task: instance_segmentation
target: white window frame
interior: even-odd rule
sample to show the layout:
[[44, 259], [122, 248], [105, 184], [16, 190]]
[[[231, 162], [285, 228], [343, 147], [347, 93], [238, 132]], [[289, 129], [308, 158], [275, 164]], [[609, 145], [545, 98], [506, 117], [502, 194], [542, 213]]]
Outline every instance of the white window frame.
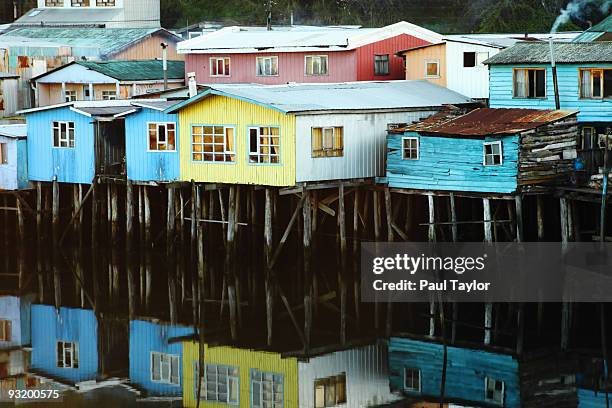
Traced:
[[[374, 57], [374, 75], [377, 76], [386, 76], [390, 75], [390, 70], [391, 56], [388, 54], [375, 54]], [[377, 73], [376, 71], [377, 67], [377, 63], [385, 64], [385, 61], [377, 61], [378, 56], [379, 57], [386, 57], [386, 73]]]
[[[174, 354], [164, 353], [152, 351], [150, 354], [150, 378], [152, 382], [173, 385], [180, 385], [181, 370], [180, 367], [180, 356]], [[158, 379], [155, 379], [154, 366], [154, 360], [158, 355], [159, 359], [159, 368]], [[168, 375], [166, 379], [163, 376], [164, 371], [163, 366], [166, 366]], [[173, 373], [173, 367], [176, 367], [176, 373]], [[176, 365], [173, 363], [176, 362]]]
[[[0, 342], [9, 342], [11, 341], [12, 333], [12, 321], [7, 319], [0, 319]], [[8, 331], [7, 329], [8, 326]]]
[[[176, 142], [177, 138], [176, 125], [174, 122], [147, 122], [147, 152], [176, 152]], [[168, 146], [168, 126], [171, 125], [174, 129], [174, 138], [175, 138], [173, 150], [163, 150], [159, 149], [159, 144]], [[158, 149], [150, 149], [150, 135], [149, 133], [151, 124], [156, 126], [156, 137], [157, 141], [156, 144]], [[160, 126], [165, 126], [165, 142], [159, 142]]]
[[[209, 76], [212, 77], [231, 77], [231, 58], [229, 57], [210, 57], [209, 60]], [[224, 61], [223, 62], [223, 73], [219, 75], [218, 69], [216, 74], [213, 74], [213, 66], [217, 68], [217, 62], [220, 60]], [[228, 63], [227, 66], [227, 70], [230, 72], [226, 72], [226, 66], [225, 61], [226, 59]]]
[[[56, 356], [56, 364], [58, 368], [69, 368], [73, 369], [79, 367], [79, 342], [62, 341], [60, 340], [56, 342], [56, 350], [55, 348]], [[62, 346], [62, 365], [59, 365], [59, 359], [57, 354], [58, 350], [58, 346], [61, 342]], [[66, 358], [69, 353], [70, 357], [70, 365], [66, 365]]]
[[[312, 126], [311, 129], [311, 157], [314, 158], [339, 157], [344, 157], [344, 126]], [[315, 129], [321, 129], [321, 150], [313, 150], [312, 136]], [[332, 129], [332, 147], [325, 147], [325, 131]], [[336, 138], [336, 133], [337, 129], [341, 129], [342, 137], [342, 146], [340, 147], [334, 145]], [[316, 154], [321, 151], [320, 155]]]
[[[191, 161], [195, 163], [233, 164], [236, 163], [236, 134], [237, 130], [236, 126], [201, 124], [192, 124], [190, 133]], [[215, 128], [222, 127], [223, 129], [223, 152], [215, 152], [215, 146], [220, 144], [214, 142]], [[227, 129], [233, 129], [233, 150], [227, 150]], [[202, 127], [202, 142], [194, 143], [194, 127]], [[204, 140], [206, 134], [204, 129], [207, 127], [212, 127], [213, 131], [212, 135], [213, 139], [212, 143], [206, 143]], [[202, 151], [197, 153], [194, 149], [194, 145], [202, 145]], [[215, 160], [215, 155], [224, 155], [224, 161], [219, 161]], [[204, 146], [212, 146], [212, 152], [204, 152]], [[194, 154], [202, 154], [202, 160], [198, 160], [194, 159]], [[212, 155], [213, 160], [205, 160], [204, 155]], [[227, 160], [228, 155], [234, 159], [232, 160]]]
[[[52, 140], [51, 140], [53, 148], [74, 148], [76, 144], [75, 125], [75, 123], [71, 121], [52, 121], [51, 133]], [[66, 138], [62, 140], [61, 133], [62, 126], [66, 126]], [[55, 146], [55, 132], [56, 128], [58, 131], [58, 144], [60, 145]], [[72, 129], [72, 145], [70, 145], [70, 132]], [[66, 146], [62, 146], [62, 142], [66, 143]]]
[[[272, 395], [271, 406], [278, 407], [280, 403], [280, 408], [284, 407], [285, 396], [284, 393], [284, 378], [283, 374], [261, 370], [255, 369], [250, 369], [250, 382], [251, 404], [251, 408], [264, 408], [264, 402], [271, 402], [269, 401], [264, 401], [263, 383], [271, 383]], [[260, 392], [260, 400], [255, 402], [254, 389], [255, 389], [254, 384], [258, 384]], [[281, 388], [280, 393], [281, 397], [280, 401], [276, 401], [275, 397], [277, 393], [275, 389], [279, 384]], [[265, 374], [272, 376], [271, 381], [264, 378]], [[255, 378], [256, 373], [260, 375], [262, 379]], [[276, 380], [279, 376], [281, 380]]]
[[9, 164], [8, 161], [8, 143], [4, 142], [0, 143], [0, 166]]
[[78, 100], [78, 98], [77, 91], [72, 89], [68, 89], [64, 90], [64, 102], [73, 102]]
[[[473, 68], [484, 67], [483, 62], [487, 59], [488, 59], [490, 55], [488, 51], [464, 51], [463, 54], [463, 68]], [[465, 54], [467, 54], [468, 53], [473, 53], [474, 55], [474, 65], [472, 66], [465, 66]]]
[[105, 101], [112, 100], [117, 100], [118, 98], [117, 91], [115, 90], [104, 90], [101, 92], [101, 96], [102, 100], [107, 100]]
[[[253, 165], [281, 165], [281, 131], [280, 126], [251, 126], [247, 128], [247, 138], [248, 164]], [[269, 144], [261, 145], [261, 128], [267, 128], [271, 129], [274, 128], [278, 129], [278, 144], [273, 144], [270, 139]], [[251, 151], [251, 130], [257, 130], [257, 151]], [[261, 152], [262, 147], [268, 146], [269, 150], [267, 154]], [[278, 154], [272, 154], [272, 147], [278, 147]], [[261, 157], [265, 157], [269, 157], [267, 162], [261, 161]], [[275, 163], [271, 161], [272, 157], [276, 157], [279, 159]], [[251, 156], [257, 156], [257, 161], [251, 161]], [[269, 139], [272, 138], [269, 134]]]
[[[424, 77], [427, 78], [440, 78], [440, 60], [438, 59], [429, 59], [424, 61]], [[428, 64], [436, 64], [437, 69], [435, 75], [429, 75], [427, 70]]]
[[[403, 374], [402, 383], [402, 387], [405, 391], [412, 392], [416, 392], [420, 393], [422, 389], [422, 382], [421, 369], [413, 367], [404, 367]], [[406, 384], [406, 375], [408, 371], [415, 372], [418, 374], [418, 388], [407, 387]]]
[[[315, 54], [311, 55], [306, 55], [304, 58], [304, 75], [307, 76], [325, 76], [329, 75], [329, 56], [324, 54], [320, 54], [314, 55]], [[314, 58], [318, 58], [320, 60], [319, 63], [319, 67], [323, 66], [322, 65], [321, 62], [324, 58], [326, 62], [325, 67], [326, 65], [326, 72], [324, 73], [318, 72], [320, 73], [315, 73], [314, 70]], [[313, 71], [312, 73], [308, 73], [308, 60], [309, 58], [313, 59]]]
[[[200, 400], [205, 401], [218, 402], [224, 404], [236, 406], [240, 406], [240, 367], [221, 364], [208, 363], [204, 363], [203, 378], [198, 378], [199, 369], [198, 362], [194, 362], [195, 371], [195, 387], [198, 388], [198, 380], [203, 381], [201, 387]], [[215, 391], [216, 399], [208, 399], [207, 386], [207, 371], [211, 369], [214, 368], [215, 382], [218, 385]], [[223, 368], [227, 370], [226, 381], [226, 400], [219, 400], [219, 368]], [[230, 401], [230, 383], [233, 381], [237, 391], [237, 397], [236, 401]], [[230, 370], [234, 370], [238, 373], [235, 375], [229, 375]]]
[[[503, 164], [503, 143], [500, 141], [491, 141], [489, 142], [483, 142], [483, 162], [482, 160], [483, 166], [489, 167], [500, 166], [504, 165]], [[486, 157], [487, 155], [486, 150], [486, 146], [490, 146], [493, 145], [498, 145], [499, 147], [500, 164], [486, 164]]]
[[[256, 76], [261, 77], [275, 77], [279, 76], [278, 56], [256, 56]], [[263, 68], [265, 68], [265, 61], [270, 59], [270, 74], [264, 73], [265, 69], [261, 69], [263, 73], [259, 74], [259, 69], [260, 63], [263, 63]], [[272, 73], [273, 61], [276, 61], [276, 72]]]
[[[420, 141], [418, 137], [412, 136], [408, 136], [406, 137], [402, 137], [401, 148], [402, 161], [403, 160], [419, 160], [420, 158]], [[409, 141], [407, 140], [416, 140], [416, 158], [408, 157], [406, 157], [405, 141]], [[411, 150], [411, 148], [408, 149]]]
[[[484, 383], [484, 389], [485, 391], [484, 396], [484, 400], [489, 403], [497, 405], [502, 406], [504, 405], [505, 395], [505, 381], [485, 376]], [[501, 401], [495, 401], [497, 400], [487, 398], [487, 394], [488, 386], [489, 381], [497, 382], [501, 382], [502, 386], [501, 393]]]

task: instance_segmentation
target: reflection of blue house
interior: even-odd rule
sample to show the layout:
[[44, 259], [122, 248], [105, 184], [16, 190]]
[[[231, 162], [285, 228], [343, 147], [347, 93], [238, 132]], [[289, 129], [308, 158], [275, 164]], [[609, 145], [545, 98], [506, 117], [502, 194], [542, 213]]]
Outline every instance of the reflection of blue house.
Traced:
[[[582, 388], [578, 388], [577, 392], [578, 400], [578, 408], [597, 408], [606, 407], [606, 396], [605, 392], [601, 391], [596, 391]], [[612, 400], [612, 395], [608, 394], [608, 398]]]
[[194, 328], [153, 321], [135, 320], [130, 322], [130, 361], [129, 376], [132, 384], [145, 391], [148, 395], [157, 396], [182, 396], [181, 386], [182, 370], [182, 340], [194, 333]]
[[98, 327], [96, 318], [93, 311], [89, 310], [61, 307], [58, 311], [55, 307], [46, 305], [32, 305], [31, 310], [32, 334], [32, 353], [31, 366], [33, 370], [54, 378], [71, 383], [95, 379], [98, 369]]
[[28, 297], [4, 296], [0, 296], [0, 350], [18, 348], [22, 346], [30, 344], [30, 311], [31, 299]]

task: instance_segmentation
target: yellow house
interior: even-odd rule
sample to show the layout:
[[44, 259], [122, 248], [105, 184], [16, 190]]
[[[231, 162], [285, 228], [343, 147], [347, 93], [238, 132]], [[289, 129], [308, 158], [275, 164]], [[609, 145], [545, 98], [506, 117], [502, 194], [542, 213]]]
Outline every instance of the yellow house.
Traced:
[[438, 85], [447, 87], [446, 62], [446, 43], [439, 43], [437, 44], [430, 44], [414, 48], [401, 52], [405, 59], [406, 63], [406, 80], [427, 80]]
[[[201, 398], [200, 407], [225, 407], [229, 405], [238, 406], [242, 408], [261, 407], [283, 408], [298, 407], [298, 365], [296, 357], [282, 358], [279, 353], [264, 352], [223, 346], [219, 347], [210, 347], [205, 344], [204, 353], [205, 368], [200, 391]], [[199, 345], [196, 341], [183, 342], [183, 406], [187, 408], [194, 408], [197, 404], [197, 379], [199, 355]]]
[[178, 114], [180, 134], [180, 179], [186, 181], [239, 184], [249, 184], [286, 187], [306, 182], [371, 178], [384, 176], [386, 132], [388, 124], [418, 121], [440, 110], [443, 105], [469, 103], [469, 99], [447, 89], [424, 81], [403, 81], [402, 80], [329, 84], [294, 84], [278, 85], [236, 84], [212, 85], [207, 90], [169, 108], [164, 112]]

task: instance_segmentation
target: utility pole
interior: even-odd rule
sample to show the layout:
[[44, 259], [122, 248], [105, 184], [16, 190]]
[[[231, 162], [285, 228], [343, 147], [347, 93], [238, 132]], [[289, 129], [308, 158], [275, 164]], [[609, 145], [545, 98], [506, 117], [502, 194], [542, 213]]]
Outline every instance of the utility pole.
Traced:
[[267, 30], [270, 31], [272, 30], [271, 24], [272, 16], [272, 0], [268, 0], [267, 3], [267, 20], [266, 27], [267, 25]]
[[167, 65], [167, 50], [168, 44], [162, 42], [160, 45], [161, 45], [162, 51], [162, 58], [163, 72], [164, 86], [164, 90], [168, 90], [168, 86]]

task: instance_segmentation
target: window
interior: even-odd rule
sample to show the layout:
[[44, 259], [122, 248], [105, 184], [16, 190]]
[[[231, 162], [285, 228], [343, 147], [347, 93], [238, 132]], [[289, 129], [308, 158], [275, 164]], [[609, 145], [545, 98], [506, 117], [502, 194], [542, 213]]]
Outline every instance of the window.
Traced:
[[151, 151], [176, 151], [175, 142], [175, 123], [148, 123], [149, 149]]
[[313, 127], [311, 136], [312, 140], [312, 157], [336, 157], [343, 156], [343, 127]]
[[[92, 96], [94, 95], [90, 95], [90, 90], [89, 85], [84, 85], [83, 87], [83, 91], [84, 99], [86, 100], [90, 100], [96, 99]], [[93, 91], [93, 86], [92, 89]]]
[[439, 61], [437, 60], [428, 60], [430, 61], [425, 61], [425, 77], [438, 77], [440, 76], [439, 65]]
[[0, 143], [0, 165], [7, 164], [8, 164], [8, 153], [7, 144], [5, 143]]
[[402, 140], [402, 160], [419, 160], [419, 139], [416, 137], [403, 137]]
[[89, 7], [90, 5], [90, 0], [71, 0], [71, 6], [74, 7]]
[[151, 352], [151, 380], [155, 382], [178, 385], [180, 384], [180, 374], [181, 376], [180, 368], [179, 357], [180, 356], [156, 352]]
[[384, 75], [389, 75], [389, 57], [388, 53], [383, 55], [375, 55], [374, 58], [374, 71], [375, 75], [381, 76]]
[[117, 98], [117, 92], [115, 91], [102, 91], [102, 100], [116, 100]]
[[485, 142], [483, 146], [483, 156], [484, 154], [483, 164], [486, 166], [493, 166], [502, 164], [502, 143], [498, 141], [496, 142]]
[[463, 52], [463, 67], [471, 67], [482, 66], [484, 61], [489, 57], [489, 52]]
[[75, 90], [65, 90], [64, 95], [65, 102], [72, 102], [77, 100], [77, 94]]
[[115, 5], [115, 0], [96, 0], [96, 3], [97, 7], [114, 7]]
[[[209, 364], [205, 364], [203, 376], [200, 380], [201, 394], [201, 400], [214, 401], [235, 405], [239, 405], [239, 367]], [[196, 374], [198, 371], [198, 366], [196, 361], [195, 366]]]
[[192, 126], [192, 160], [196, 161], [211, 162], [235, 162], [235, 127], [204, 125], [199, 126]]
[[324, 75], [328, 74], [328, 55], [312, 55], [305, 57], [305, 74], [311, 76]]
[[210, 76], [214, 77], [225, 76], [230, 76], [230, 57], [211, 57], [209, 61], [210, 65]]
[[546, 69], [514, 69], [513, 89], [514, 88], [513, 94], [515, 98], [546, 98]]
[[63, 7], [64, 3], [64, 1], [62, 0], [45, 0], [45, 7]]
[[501, 405], [503, 405], [504, 397], [505, 385], [503, 381], [499, 380], [492, 379], [488, 377], [485, 377], [485, 401]]
[[316, 379], [314, 384], [315, 400], [315, 408], [319, 408], [330, 407], [345, 403], [347, 402], [346, 397], [346, 373], [335, 376], [321, 379]]
[[404, 370], [404, 390], [414, 392], [421, 392], [421, 373], [420, 369], [406, 367]]
[[0, 341], [10, 341], [11, 339], [11, 328], [12, 322], [9, 320], [1, 319], [0, 322]]
[[280, 163], [280, 129], [277, 127], [253, 127], [248, 129], [249, 135], [249, 163], [267, 163], [276, 164]]
[[278, 76], [278, 56], [270, 56], [268, 57], [256, 57], [256, 76]]
[[251, 392], [252, 408], [282, 408], [283, 406], [284, 395], [283, 390], [283, 376], [280, 374], [259, 371], [254, 368], [251, 372]]
[[64, 148], [73, 148], [75, 145], [74, 129], [75, 131], [74, 122], [54, 121], [53, 124], [53, 147]]
[[580, 77], [580, 83], [579, 85], [581, 98], [590, 98], [595, 99], [608, 98], [612, 98], [612, 69], [579, 69]]
[[74, 342], [57, 341], [57, 368], [79, 368], [79, 350], [78, 343]]
[[582, 150], [590, 150], [595, 148], [596, 143], [597, 133], [595, 128], [590, 126], [584, 126], [581, 130], [582, 141], [581, 146]]

